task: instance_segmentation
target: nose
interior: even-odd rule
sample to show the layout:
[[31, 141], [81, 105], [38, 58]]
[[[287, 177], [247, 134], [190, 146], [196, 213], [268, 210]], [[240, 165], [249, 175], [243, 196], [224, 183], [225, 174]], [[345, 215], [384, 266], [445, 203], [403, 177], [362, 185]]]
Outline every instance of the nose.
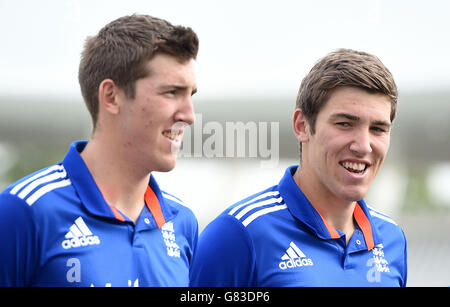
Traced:
[[191, 96], [189, 96], [182, 100], [181, 103], [179, 111], [175, 114], [175, 120], [177, 121], [181, 121], [187, 123], [188, 125], [192, 125], [195, 121], [195, 116], [194, 109]]
[[369, 131], [364, 130], [360, 129], [362, 130], [356, 131], [354, 132], [354, 136], [350, 145], [350, 150], [358, 156], [363, 156], [367, 154], [372, 152], [371, 136], [370, 135]]

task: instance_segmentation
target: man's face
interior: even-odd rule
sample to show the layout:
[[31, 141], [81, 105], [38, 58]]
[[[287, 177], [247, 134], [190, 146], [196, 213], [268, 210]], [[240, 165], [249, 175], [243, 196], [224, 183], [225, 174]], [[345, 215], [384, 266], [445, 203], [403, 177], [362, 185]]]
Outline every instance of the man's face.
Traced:
[[308, 123], [306, 132], [307, 142], [303, 143], [302, 159], [303, 165], [309, 176], [306, 180], [313, 180], [319, 193], [326, 193], [347, 201], [357, 201], [363, 198], [366, 194], [372, 181], [378, 172], [387, 153], [390, 141], [390, 131], [391, 125], [390, 118], [391, 104], [388, 96], [380, 94], [373, 94], [354, 87], [339, 87], [332, 92], [327, 102], [318, 114], [315, 129], [315, 134], [311, 135]]
[[162, 54], [158, 54], [147, 64], [150, 72], [148, 77], [137, 80], [135, 86], [135, 99], [125, 98], [121, 108], [120, 125], [120, 130], [123, 137], [123, 145], [130, 154], [128, 159], [133, 159], [136, 164], [147, 171], [168, 171], [174, 168], [176, 161], [176, 151], [181, 145], [184, 129], [180, 129], [176, 134], [172, 133], [172, 127], [176, 124], [185, 123], [189, 125], [193, 123], [195, 118], [192, 102], [192, 95], [197, 91], [193, 60], [180, 63], [176, 58]]

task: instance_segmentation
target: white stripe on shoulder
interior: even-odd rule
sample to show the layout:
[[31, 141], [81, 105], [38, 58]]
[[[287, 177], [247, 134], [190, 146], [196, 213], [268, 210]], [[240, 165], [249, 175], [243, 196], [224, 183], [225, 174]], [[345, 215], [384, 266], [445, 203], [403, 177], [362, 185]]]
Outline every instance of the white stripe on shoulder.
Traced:
[[59, 171], [64, 169], [65, 168], [61, 165], [54, 165], [38, 173], [24, 181], [15, 186], [10, 192], [10, 194], [15, 195], [21, 189], [26, 185], [35, 180], [51, 172], [55, 171]]
[[278, 211], [283, 209], [287, 209], [287, 205], [285, 204], [281, 205], [278, 205], [262, 209], [252, 214], [243, 221], [242, 224], [246, 227], [253, 221], [257, 218], [261, 216], [269, 213]]
[[396, 225], [398, 225], [393, 219], [378, 212], [373, 210], [369, 210], [370, 215], [376, 217], [393, 224]]
[[19, 198], [23, 199], [32, 191], [38, 186], [61, 178], [65, 178], [67, 174], [64, 168], [62, 168], [62, 172], [55, 172], [51, 174], [41, 177], [38, 179], [32, 182], [21, 191], [18, 195]]
[[260, 207], [275, 203], [280, 203], [284, 200], [283, 199], [281, 196], [277, 198], [271, 198], [249, 205], [243, 209], [237, 214], [236, 213], [235, 218], [239, 220], [240, 219], [246, 214], [250, 211], [258, 207]]
[[[269, 213], [278, 211], [287, 208], [287, 205], [283, 203], [284, 201], [279, 192], [280, 191], [270, 191], [265, 193], [258, 195], [242, 204], [235, 207], [229, 211], [228, 215], [234, 216], [238, 221], [239, 219], [246, 228], [252, 221], [253, 221], [259, 217]], [[257, 209], [248, 216], [243, 219], [244, 216], [250, 212]], [[264, 206], [266, 208], [259, 208]]]
[[370, 212], [371, 216], [373, 216], [384, 220], [395, 225], [398, 225], [394, 220], [385, 214], [372, 207], [368, 205], [367, 206], [369, 210], [369, 214]]
[[164, 198], [171, 200], [185, 206], [187, 205], [180, 199], [172, 195], [167, 193], [168, 192], [161, 191]]
[[67, 179], [55, 182], [46, 185], [42, 187], [32, 194], [26, 201], [27, 202], [29, 206], [33, 205], [38, 199], [47, 193], [55, 189], [67, 186], [71, 184], [71, 183], [70, 179]]
[[235, 207], [227, 214], [232, 215], [236, 212], [236, 211], [245, 206], [251, 203], [266, 197], [273, 196], [279, 196], [279, 191], [271, 191], [259, 195], [242, 204]]

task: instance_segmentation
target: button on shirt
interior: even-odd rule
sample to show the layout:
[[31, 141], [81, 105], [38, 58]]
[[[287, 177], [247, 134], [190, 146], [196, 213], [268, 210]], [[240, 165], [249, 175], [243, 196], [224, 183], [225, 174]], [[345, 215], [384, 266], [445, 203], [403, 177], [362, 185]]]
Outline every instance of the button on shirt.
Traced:
[[292, 177], [298, 166], [289, 167], [279, 184], [245, 199], [230, 207], [209, 224], [201, 234], [191, 273], [191, 286], [405, 286], [407, 273], [406, 262], [406, 240], [400, 227], [390, 218], [367, 206], [362, 199], [355, 205], [354, 216], [356, 229], [347, 245], [345, 234], [327, 223], [314, 208], [296, 184]]
[[61, 163], [34, 173], [13, 184], [0, 194], [0, 286], [179, 286], [188, 286], [189, 270], [193, 253], [197, 240], [197, 222], [192, 212], [176, 197], [160, 190], [152, 175], [144, 197], [145, 205], [135, 224], [118, 210], [107, 204], [79, 153], [85, 148], [86, 142], [82, 141], [73, 143], [64, 159]]

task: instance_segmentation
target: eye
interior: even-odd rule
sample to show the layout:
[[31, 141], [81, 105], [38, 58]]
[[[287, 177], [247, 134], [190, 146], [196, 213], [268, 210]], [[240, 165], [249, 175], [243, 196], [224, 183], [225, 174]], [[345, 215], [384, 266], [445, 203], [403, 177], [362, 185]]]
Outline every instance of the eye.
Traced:
[[175, 98], [178, 94], [179, 93], [177, 89], [169, 89], [167, 90], [163, 92], [162, 91], [162, 95], [166, 97], [167, 98]]
[[388, 130], [384, 128], [375, 126], [376, 127], [372, 127], [371, 130], [377, 133], [383, 133], [388, 132]]
[[336, 125], [343, 127], [349, 127], [352, 125], [348, 122], [337, 122]]

